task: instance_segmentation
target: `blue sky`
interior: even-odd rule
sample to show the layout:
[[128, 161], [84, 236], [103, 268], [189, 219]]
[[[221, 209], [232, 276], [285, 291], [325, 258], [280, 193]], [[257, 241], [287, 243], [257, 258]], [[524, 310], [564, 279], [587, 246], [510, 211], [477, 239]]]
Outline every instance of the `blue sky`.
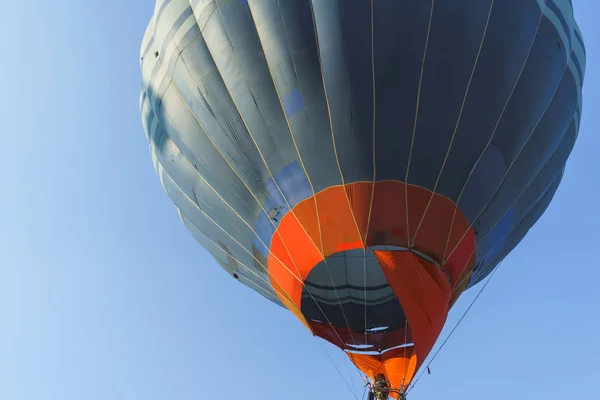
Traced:
[[[225, 274], [183, 227], [169, 198], [162, 189], [152, 167], [138, 109], [140, 78], [138, 54], [143, 31], [154, 7], [153, 0], [106, 0], [101, 2], [33, 0], [3, 4], [1, 77], [5, 95], [0, 99], [3, 147], [0, 168], [3, 172], [0, 200], [0, 398], [10, 400], [142, 400], [232, 398], [257, 399], [353, 399], [333, 364], [347, 377], [352, 371], [339, 350], [312, 337], [291, 314], [266, 301]], [[546, 214], [506, 261], [446, 346], [412, 393], [410, 399], [501, 399], [592, 398], [598, 390], [600, 347], [597, 338], [600, 327], [600, 268], [595, 252], [600, 245], [599, 177], [600, 115], [594, 108], [600, 101], [600, 29], [597, 23], [600, 5], [597, 0], [574, 0], [576, 15], [587, 44], [587, 69], [584, 91], [584, 112], [578, 142], [571, 156], [563, 183]], [[451, 328], [478, 290], [476, 286], [458, 303], [448, 322]], [[350, 385], [362, 394], [356, 372]]]

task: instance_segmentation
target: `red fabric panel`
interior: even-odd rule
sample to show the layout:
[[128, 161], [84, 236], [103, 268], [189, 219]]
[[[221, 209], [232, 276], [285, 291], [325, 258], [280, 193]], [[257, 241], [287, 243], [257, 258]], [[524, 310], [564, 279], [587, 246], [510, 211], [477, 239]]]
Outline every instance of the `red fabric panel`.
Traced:
[[375, 255], [379, 261], [388, 282], [401, 303], [414, 337], [415, 349], [419, 363], [423, 362], [438, 338], [446, 319], [452, 292], [451, 287], [444, 273], [436, 266], [411, 252], [405, 251], [374, 251]]
[[385, 181], [381, 182], [377, 182], [375, 187], [368, 234], [367, 237], [367, 245], [371, 246], [376, 245], [384, 245], [407, 246], [406, 235], [406, 220], [404, 184], [393, 181]]
[[351, 208], [359, 230], [361, 238], [364, 241], [367, 235], [367, 228], [369, 221], [369, 216], [371, 208], [371, 203], [373, 188], [373, 183], [369, 182], [356, 182], [345, 186], [345, 188]]

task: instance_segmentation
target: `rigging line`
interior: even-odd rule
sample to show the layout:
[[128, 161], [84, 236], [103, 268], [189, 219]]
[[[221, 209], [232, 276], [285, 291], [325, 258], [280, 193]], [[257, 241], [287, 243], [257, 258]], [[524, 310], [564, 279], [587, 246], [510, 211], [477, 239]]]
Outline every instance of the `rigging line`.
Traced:
[[413, 389], [418, 382], [421, 377], [434, 360], [452, 335], [463, 320], [472, 307], [476, 301], [480, 296], [502, 264], [502, 260], [498, 265], [493, 271], [490, 275], [488, 279], [477, 294], [454, 327], [440, 346], [430, 361], [427, 363], [426, 368], [422, 369], [419, 375], [415, 381], [407, 392], [407, 394]]
[[[452, 231], [461, 198], [477, 166], [488, 148], [491, 144], [495, 136], [497, 128], [501, 122], [505, 112], [512, 99], [513, 94], [517, 87], [527, 64], [532, 50], [537, 38], [546, 7], [547, 0], [544, 0], [544, 5], [542, 9], [536, 30], [526, 56], [524, 60], [519, 73], [513, 85], [506, 101], [502, 109], [489, 139], [486, 145], [482, 150], [470, 171], [458, 197], [455, 203], [457, 207], [454, 211], [451, 225], [444, 252], [443, 261], [445, 263], [456, 249], [459, 246], [455, 246], [449, 256], [447, 253], [450, 239], [452, 235]], [[460, 238], [461, 242], [466, 233]], [[502, 183], [500, 181], [498, 188]]]
[[[287, 197], [276, 180], [267, 161], [267, 159], [260, 147], [245, 117], [238, 104], [225, 77], [222, 72], [218, 67], [214, 52], [208, 42], [204, 39], [208, 51], [221, 78], [223, 86], [228, 93], [231, 100], [240, 118], [262, 161], [274, 184], [291, 213], [292, 213], [300, 223], [300, 219], [296, 216], [296, 212], [289, 202]], [[314, 188], [303, 161], [295, 141], [294, 135], [284, 109], [278, 87], [273, 79], [273, 75], [271, 71], [271, 67], [267, 59], [265, 58], [266, 65], [273, 82], [274, 88], [282, 110], [293, 143], [298, 155], [299, 160], [314, 195]], [[253, 93], [247, 81], [247, 73], [236, 51], [234, 42], [228, 36], [229, 45], [233, 51], [232, 56], [236, 59], [239, 70], [245, 79], [251, 95]], [[322, 249], [318, 248], [311, 235], [310, 236], [301, 222], [300, 227], [305, 231], [306, 235], [318, 251], [322, 253]], [[259, 34], [257, 30], [257, 39], [262, 50], [264, 53], [264, 48]], [[251, 7], [249, 6], [250, 17], [254, 20]], [[257, 105], [257, 109], [262, 114], [262, 110]]]
[[[269, 248], [269, 251], [281, 264], [287, 271], [289, 273], [299, 281], [300, 281], [302, 285], [307, 291], [315, 303], [315, 304], [319, 309], [321, 313], [325, 318], [344, 347], [344, 350], [349, 350], [345, 345], [343, 340], [335, 328], [335, 327], [331, 322], [317, 302], [310, 291], [306, 286], [306, 284], [297, 277], [289, 268], [272, 253]], [[223, 199], [221, 197], [215, 190], [205, 179], [198, 170], [194, 168], [200, 177], [217, 195], [240, 219], [243, 222], [248, 226], [257, 237], [256, 233], [234, 209]], [[158, 120], [158, 124], [161, 125], [163, 132], [167, 132], [162, 125], [162, 121]], [[199, 206], [196, 204], [199, 210], [208, 217], [208, 215], [202, 210], [200, 210]], [[247, 249], [240, 245], [245, 251], [251, 254]], [[311, 329], [312, 334], [316, 336], [315, 332]], [[173, 181], [179, 188], [179, 185], [173, 180]], [[300, 310], [298, 308], [298, 313], [302, 314]], [[360, 370], [355, 366], [359, 372], [360, 375]], [[215, 220], [212, 222], [216, 224]], [[224, 233], [226, 231], [223, 229]], [[297, 308], [295, 304], [293, 305]], [[208, 218], [213, 220], [210, 217]], [[296, 268], [297, 271], [297, 267], [294, 265]], [[179, 189], [183, 192], [183, 190]]]
[[374, 0], [371, 0], [371, 16], [370, 20], [371, 24], [371, 53], [372, 75], [372, 100], [373, 104], [372, 115], [372, 146], [373, 168], [373, 179], [371, 187], [371, 193], [369, 207], [369, 211], [366, 228], [364, 236], [364, 244], [366, 248], [368, 238], [368, 234], [370, 227], [375, 189], [377, 179], [376, 156], [376, 86], [375, 54], [374, 9]]
[[365, 335], [365, 345], [369, 344], [368, 343], [368, 335], [367, 330], [368, 332], [367, 313], [367, 283], [366, 262], [366, 249], [363, 249], [363, 263], [364, 285], [364, 319], [365, 327], [364, 325]]
[[320, 344], [325, 351], [332, 364], [344, 381], [344, 382], [348, 388], [351, 392], [353, 396], [356, 400], [359, 400], [357, 395], [356, 394], [355, 390], [352, 389], [350, 385], [343, 376], [343, 375], [335, 363], [333, 359], [329, 353], [325, 348], [323, 342], [319, 341]]
[[[250, 268], [231, 254], [230, 255], [237, 263], [266, 284], [271, 287], [276, 294], [282, 297], [289, 297], [289, 295], [284, 291], [285, 296], [284, 296], [276, 289], [272, 287], [267, 280], [255, 272]], [[333, 360], [326, 348], [324, 348], [323, 344], [320, 340], [319, 343], [322, 347], [328, 357], [346, 384], [350, 389], [353, 395], [357, 400], [356, 390], [351, 388], [343, 375]], [[197, 226], [195, 227], [206, 236], [206, 238], [216, 245], [216, 243], [209, 237]], [[177, 183], [169, 177], [167, 170], [165, 172], [169, 178], [177, 188], [181, 191], [181, 189]], [[290, 304], [300, 313], [300, 309], [292, 302]], [[269, 276], [275, 280], [279, 287], [284, 288], [273, 276]], [[211, 219], [212, 222], [218, 227], [222, 229], [216, 222]], [[316, 335], [309, 325], [309, 329], [314, 336]], [[204, 211], [199, 209], [199, 211], [206, 215], [210, 219]], [[191, 223], [195, 226], [194, 222], [190, 220], [187, 220]], [[258, 286], [258, 285], [249, 279], [249, 282], [251, 282]], [[187, 197], [187, 196], [183, 191], [182, 193]], [[223, 230], [226, 234], [228, 233], [224, 230]], [[190, 201], [192, 200], [188, 198]]]
[[[263, 241], [259, 238], [257, 234], [251, 226], [235, 211], [231, 205], [226, 201], [222, 197], [206, 180], [200, 173], [196, 168], [194, 168], [200, 177], [215, 193], [240, 219], [244, 224], [246, 224], [266, 248], [266, 246]], [[332, 328], [334, 332], [344, 346], [344, 350], [349, 350], [345, 345], [343, 340], [337, 331], [334, 326], [321, 308], [304, 282], [301, 282], [303, 286], [311, 297], [327, 321]], [[299, 271], [297, 276], [280, 260], [269, 250], [269, 251], [284, 267], [287, 271], [299, 281], [302, 281], [298, 277], [300, 275]], [[164, 132], [167, 132], [162, 125], [162, 123], [159, 119], [158, 122], [161, 126]], [[289, 255], [287, 248], [284, 242], [284, 246]], [[294, 267], [298, 270], [298, 269], [294, 262]], [[177, 85], [174, 86], [177, 87]]]
[[[318, 225], [321, 248], [318, 248], [304, 226], [296, 216], [294, 211], [287, 201], [281, 190], [280, 191], [290, 210], [294, 215], [307, 235], [320, 252], [324, 259], [327, 271], [333, 284], [334, 291], [338, 300], [345, 322], [353, 341], [354, 337], [344, 310], [336, 287], [331, 276], [326, 258], [325, 249], [323, 241], [323, 234], [321, 225], [321, 221], [319, 217], [319, 208], [317, 202], [315, 189], [305, 165], [298, 146], [296, 142], [293, 130], [290, 122], [285, 112], [285, 108], [282, 101], [280, 90], [274, 76], [271, 65], [268, 59], [266, 50], [258, 28], [252, 6], [249, 5], [249, 11], [256, 30], [257, 37], [259, 44], [265, 55], [265, 62], [281, 107], [293, 144], [298, 156], [299, 161], [305, 174], [312, 191], [313, 195]], [[316, 305], [318, 306], [308, 287], [304, 286]], [[283, 24], [283, 21], [280, 10], [279, 16]], [[332, 323], [328, 320], [331, 326], [336, 331]], [[325, 313], [319, 308], [324, 317]], [[279, 187], [273, 178], [274, 183]], [[340, 336], [340, 340], [343, 344], [343, 341]], [[260, 151], [257, 144], [257, 149]]]
[[[352, 340], [355, 343], [357, 343], [354, 336], [353, 331], [350, 326], [342, 303], [337, 289], [330, 271], [329, 263], [327, 262], [327, 258], [324, 258], [323, 262], [324, 261], [328, 275], [332, 285], [339, 305], [344, 319]], [[347, 264], [346, 255], [344, 255], [344, 265], [346, 272], [346, 279], [348, 282], [347, 271]], [[323, 240], [321, 234], [321, 243], [323, 247]], [[361, 370], [357, 368], [360, 374]], [[324, 297], [327, 298], [327, 295]], [[350, 294], [350, 298], [352, 297]], [[352, 361], [347, 360], [350, 362]], [[347, 367], [347, 362], [346, 365]]]
[[445, 167], [448, 160], [458, 131], [465, 106], [474, 75], [476, 70], [487, 34], [490, 21], [495, 0], [491, 0], [486, 22], [483, 32], [479, 47], [469, 78], [462, 101], [459, 113], [447, 150], [434, 186], [431, 196], [430, 196], [422, 216], [416, 229], [412, 239], [412, 244], [409, 244], [409, 247], [413, 247], [415, 243], [417, 235], [424, 221], [438, 187]]
[[336, 163], [339, 171], [342, 185], [349, 209], [351, 215], [359, 237], [363, 244], [366, 244], [366, 237], [363, 238], [354, 213], [352, 207], [348, 192], [346, 189], [346, 183], [339, 158], [336, 142], [334, 124], [331, 110], [331, 106], [328, 93], [325, 76], [323, 68], [323, 63], [321, 53], [321, 47], [319, 39], [319, 33], [317, 27], [316, 16], [314, 8], [313, 0], [309, 1], [311, 12], [317, 57], [319, 62], [319, 69], [325, 100], [327, 107], [328, 116], [334, 154], [336, 159]]
[[[502, 216], [489, 230], [479, 241], [479, 242], [473, 250], [461, 272], [457, 280], [458, 282], [453, 289], [453, 298], [456, 291], [460, 289], [461, 285], [471, 278], [471, 273], [467, 273], [463, 278], [463, 274], [466, 272], [466, 268], [470, 259], [476, 252], [479, 247], [484, 241], [493, 231], [494, 229], [508, 212], [519, 200], [533, 182], [537, 179], [541, 172], [541, 171], [533, 178], [531, 180], [525, 188], [521, 192], [519, 195], [507, 209]], [[502, 240], [506, 239], [514, 230], [519, 224], [515, 224], [502, 238]], [[493, 249], [484, 255], [484, 259]], [[555, 152], [558, 148], [554, 150]]]
[[407, 246], [411, 248], [409, 215], [408, 202], [408, 180], [414, 145], [417, 127], [418, 117], [420, 102], [422, 83], [423, 82], [424, 68], [426, 61], [432, 23], [434, 10], [435, 0], [431, 0], [429, 19], [425, 41], [419, 80], [416, 99], [415, 114], [411, 138], [411, 142], [404, 183], [405, 207], [406, 226]]
[[[408, 324], [408, 319], [405, 314], [405, 332], [404, 345], [405, 345], [403, 353], [404, 353], [403, 356], [406, 361], [406, 354], [407, 348], [406, 344], [407, 340]], [[408, 370], [408, 369], [404, 372], [403, 381], [403, 387], [404, 385], [404, 381], [406, 378], [406, 373]], [[414, 345], [413, 347], [413, 355], [414, 353]]]
[[[337, 335], [341, 342], [344, 347], [346, 347], [344, 342], [335, 328], [323, 311], [319, 305], [318, 306], [317, 302], [312, 295], [312, 294], [310, 291], [302, 281], [302, 284], [306, 289], [308, 293], [311, 297], [323, 315], [329, 324], [332, 328], [335, 334]], [[168, 70], [167, 69], [166, 74], [168, 74], [170, 79], [169, 86], [174, 82], [174, 80], [172, 76], [170, 76], [170, 74]], [[282, 196], [288, 205], [293, 214], [293, 210], [292, 209], [287, 202], [287, 200], [286, 198], [278, 187], [279, 190], [282, 195]], [[251, 136], [251, 134], [249, 128], [245, 123], [242, 116], [241, 116], [241, 112], [240, 115], [243, 121], [246, 126], [247, 129]], [[181, 96], [183, 97], [176, 83], [174, 85]], [[230, 92], [230, 97], [232, 97], [232, 99], [234, 103], [234, 105], [238, 111], [239, 113], [239, 109], [235, 103], [235, 102], [233, 99]], [[265, 161], [265, 166], [271, 175], [272, 178], [272, 175], [267, 164]], [[195, 113], [190, 109], [190, 111], [194, 117], [198, 120], [196, 117]], [[229, 205], [225, 200], [221, 198], [221, 199], [225, 204], [229, 206]], [[255, 141], [255, 145], [257, 148], [260, 154], [260, 150]], [[236, 171], [232, 168], [233, 172], [239, 177], [239, 176]], [[178, 60], [182, 52], [180, 52], [177, 57]], [[293, 276], [294, 274], [289, 270], [288, 268], [288, 272], [290, 272]], [[161, 56], [161, 62], [164, 66], [164, 63], [162, 63], [162, 54]], [[244, 222], [246, 221], [238, 215], [242, 220]], [[159, 119], [158, 123], [162, 125], [162, 124]], [[217, 192], [215, 191], [216, 195], [220, 197]], [[289, 253], [289, 251], [287, 249], [287, 246], [284, 247], [286, 247], [286, 251], [288, 251], [288, 255]], [[360, 375], [360, 370], [355, 366], [359, 372]], [[356, 395], [353, 391], [353, 393], [356, 399]], [[197, 173], [200, 174], [199, 171], [196, 170]], [[347, 322], [347, 320], [345, 314], [344, 316]], [[232, 209], [232, 210], [235, 214], [235, 210]], [[240, 179], [242, 182], [243, 184], [244, 182], [244, 181]], [[186, 103], [188, 106], [189, 108], [189, 104], [187, 104], [187, 100]], [[204, 130], [202, 126], [200, 127]], [[202, 178], [203, 178], [201, 175], [199, 176]], [[297, 267], [294, 265], [296, 268], [297, 271]], [[212, 11], [214, 12], [216, 9]], [[289, 124], [288, 122], [288, 126], [289, 128]], [[291, 128], [290, 126], [290, 130], [291, 132]], [[220, 152], [218, 148], [217, 151], [219, 151]], [[261, 153], [261, 157], [262, 159], [262, 155]], [[276, 182], [274, 183], [278, 186], [276, 183]], [[314, 194], [314, 190], [313, 188], [313, 192]], [[250, 229], [253, 229], [250, 227], [249, 225]], [[253, 136], [252, 139], [254, 140]], [[207, 182], [206, 182], [207, 184], [209, 183]], [[250, 192], [251, 194], [253, 193], [251, 192]], [[255, 232], [254, 232], [255, 234], [257, 233]], [[348, 350], [347, 347], [346, 350]], [[212, 12], [211, 15], [212, 17]], [[203, 32], [204, 28], [202, 31]], [[210, 48], [209, 51], [210, 53]], [[300, 157], [299, 153], [298, 154]], [[263, 161], [264, 163], [264, 158]], [[312, 183], [311, 186], [312, 188]], [[200, 34], [199, 36], [201, 36]], [[231, 206], [229, 207], [231, 208]], [[207, 22], [208, 24], [208, 21]], [[260, 41], [260, 38], [259, 39]], [[262, 46], [262, 43], [261, 44]], [[211, 54], [212, 56], [212, 53]], [[187, 68], [187, 65], [186, 66]], [[228, 88], [227, 89], [228, 91]], [[162, 99], [161, 100], [162, 102]], [[184, 100], [185, 102], [185, 99]], [[287, 118], [286, 119], [287, 121]], [[164, 131], [164, 128], [163, 129]], [[165, 131], [166, 133], [166, 130]], [[208, 137], [208, 134], [207, 135]], [[214, 143], [213, 144], [214, 146]], [[216, 146], [215, 147], [216, 149]], [[187, 157], [186, 158], [187, 160]], [[226, 161], [227, 163], [227, 160]], [[212, 187], [211, 188], [212, 190]], [[262, 209], [262, 206], [261, 207]], [[236, 214], [237, 216], [237, 213]], [[337, 294], [337, 291], [336, 292]], [[339, 300], [339, 297], [338, 298]], [[340, 302], [341, 304], [341, 301]], [[314, 332], [313, 333], [314, 335]], [[337, 370], [337, 367], [336, 368]]]
[[371, 0], [370, 9], [371, 41], [372, 86], [372, 101], [373, 105], [372, 112], [372, 144], [373, 166], [373, 181], [371, 189], [371, 193], [367, 225], [364, 238], [363, 257], [364, 290], [365, 297], [364, 302], [365, 337], [365, 345], [368, 345], [368, 336], [367, 331], [368, 327], [367, 318], [367, 277], [366, 264], [367, 238], [371, 220], [376, 181], [376, 99], [376, 86], [375, 63], [375, 51], [374, 46], [375, 42], [374, 13], [374, 0]]

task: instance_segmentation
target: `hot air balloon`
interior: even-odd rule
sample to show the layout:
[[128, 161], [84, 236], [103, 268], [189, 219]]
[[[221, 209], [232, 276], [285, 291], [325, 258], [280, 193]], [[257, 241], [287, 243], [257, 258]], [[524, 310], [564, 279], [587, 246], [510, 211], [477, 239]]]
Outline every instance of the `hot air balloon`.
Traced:
[[309, 331], [339, 347], [370, 380], [383, 375], [393, 397], [402, 396], [434, 345], [456, 300], [465, 290], [483, 280], [520, 241], [547, 209], [560, 183], [579, 128], [586, 51], [573, 14], [571, 0], [158, 0], [141, 44], [141, 115], [156, 173], [188, 230], [228, 273], [269, 300], [290, 310]]

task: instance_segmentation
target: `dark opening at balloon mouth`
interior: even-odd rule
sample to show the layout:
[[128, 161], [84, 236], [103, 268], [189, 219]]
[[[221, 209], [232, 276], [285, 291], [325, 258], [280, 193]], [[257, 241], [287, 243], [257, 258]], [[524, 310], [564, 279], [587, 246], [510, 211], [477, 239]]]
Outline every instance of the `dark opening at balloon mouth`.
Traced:
[[335, 342], [343, 342], [345, 350], [358, 352], [381, 351], [385, 349], [386, 336], [393, 336], [400, 339], [401, 345], [412, 342], [412, 337], [406, 316], [398, 298], [389, 284], [373, 251], [379, 250], [408, 251], [407, 249], [397, 246], [372, 246], [365, 249], [359, 248], [338, 252], [321, 261], [311, 270], [304, 283], [302, 294], [301, 311], [306, 320], [319, 331], [328, 330], [335, 336]]
[[[363, 335], [388, 332], [406, 327], [406, 317], [398, 299], [389, 285], [383, 272], [373, 253], [373, 248], [363, 249], [359, 248], [335, 253], [319, 263], [313, 268], [305, 281], [302, 296], [301, 311], [308, 321], [330, 324], [338, 328], [345, 328]], [[396, 250], [396, 246], [376, 246], [388, 250]]]

